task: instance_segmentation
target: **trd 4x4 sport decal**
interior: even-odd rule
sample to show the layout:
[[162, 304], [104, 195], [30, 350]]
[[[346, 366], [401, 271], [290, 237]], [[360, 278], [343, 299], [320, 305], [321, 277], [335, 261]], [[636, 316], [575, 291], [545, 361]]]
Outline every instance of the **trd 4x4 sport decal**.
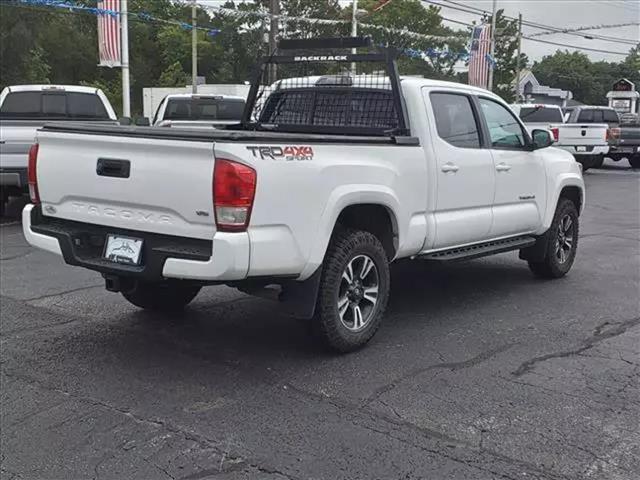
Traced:
[[254, 157], [258, 157], [264, 159], [294, 161], [298, 160], [299, 161], [312, 160], [314, 155], [312, 147], [308, 146], [288, 146], [284, 147], [276, 146], [246, 146], [247, 150], [251, 151]]

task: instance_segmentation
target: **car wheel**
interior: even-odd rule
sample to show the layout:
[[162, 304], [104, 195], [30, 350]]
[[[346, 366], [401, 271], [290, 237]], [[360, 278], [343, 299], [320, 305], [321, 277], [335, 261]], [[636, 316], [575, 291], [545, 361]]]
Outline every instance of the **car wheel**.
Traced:
[[365, 231], [342, 229], [334, 234], [324, 260], [315, 316], [312, 321], [314, 333], [324, 346], [339, 352], [349, 352], [361, 347], [371, 339], [380, 326], [388, 300], [390, 285], [389, 263], [385, 251], [380, 242], [373, 234]]
[[578, 212], [574, 203], [566, 198], [561, 198], [556, 209], [553, 221], [547, 235], [547, 246], [545, 258], [541, 261], [529, 261], [529, 266], [532, 272], [537, 276], [543, 278], [560, 278], [567, 274], [574, 262], [577, 250], [579, 230], [579, 221]]
[[170, 282], [166, 281], [155, 283], [138, 282], [133, 290], [122, 293], [123, 297], [135, 306], [145, 309], [156, 311], [171, 312], [180, 311], [195, 298], [201, 288], [200, 286], [178, 282]]
[[628, 160], [631, 167], [635, 169], [640, 168], [640, 154], [636, 154], [628, 157]]

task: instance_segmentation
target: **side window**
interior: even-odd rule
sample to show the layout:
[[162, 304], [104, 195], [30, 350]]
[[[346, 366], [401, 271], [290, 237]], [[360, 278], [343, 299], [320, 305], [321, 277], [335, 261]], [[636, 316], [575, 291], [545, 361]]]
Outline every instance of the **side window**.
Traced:
[[480, 138], [479, 131], [469, 97], [465, 95], [445, 93], [431, 93], [430, 98], [436, 122], [437, 131], [440, 138], [453, 146], [461, 148], [480, 148]]
[[506, 108], [495, 101], [484, 98], [479, 98], [479, 102], [489, 130], [491, 145], [494, 148], [523, 148], [526, 144], [526, 136], [521, 126], [514, 115]]

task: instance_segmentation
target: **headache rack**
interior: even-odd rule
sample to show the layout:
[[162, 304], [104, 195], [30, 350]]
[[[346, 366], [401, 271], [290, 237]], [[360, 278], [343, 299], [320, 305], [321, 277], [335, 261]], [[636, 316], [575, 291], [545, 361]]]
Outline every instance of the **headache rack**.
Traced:
[[396, 62], [397, 54], [394, 49], [374, 47], [370, 38], [347, 37], [338, 38], [285, 39], [280, 41], [277, 48], [272, 55], [261, 59], [253, 76], [241, 124], [244, 130], [263, 130], [289, 132], [350, 135], [399, 136], [409, 135]]

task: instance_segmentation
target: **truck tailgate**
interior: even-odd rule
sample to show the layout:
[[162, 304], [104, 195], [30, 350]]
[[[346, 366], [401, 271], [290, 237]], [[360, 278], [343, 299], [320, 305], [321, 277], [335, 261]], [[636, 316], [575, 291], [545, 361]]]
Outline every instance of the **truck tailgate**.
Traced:
[[175, 139], [157, 139], [48, 131], [40, 131], [38, 135], [39, 149], [37, 167], [38, 184], [43, 215], [118, 228], [194, 238], [211, 239], [215, 232], [212, 196], [212, 181], [214, 164], [213, 141], [194, 141]]
[[587, 125], [573, 124], [565, 124], [560, 126], [559, 127], [559, 138], [558, 143], [565, 145], [607, 145], [607, 140], [606, 133], [609, 125], [603, 124], [591, 124]]

